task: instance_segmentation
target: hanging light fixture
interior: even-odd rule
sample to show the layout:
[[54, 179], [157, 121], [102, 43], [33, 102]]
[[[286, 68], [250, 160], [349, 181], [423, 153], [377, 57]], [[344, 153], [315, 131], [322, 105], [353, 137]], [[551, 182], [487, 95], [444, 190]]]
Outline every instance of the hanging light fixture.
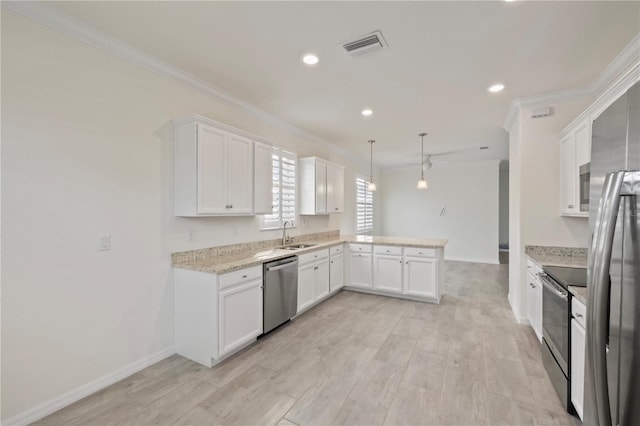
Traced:
[[370, 167], [370, 179], [367, 188], [369, 191], [374, 192], [376, 191], [376, 185], [373, 180], [373, 161], [372, 163], [373, 155], [373, 145], [375, 142], [375, 140], [369, 140], [368, 142], [370, 145], [370, 162], [371, 160]]
[[423, 132], [418, 135], [421, 137], [422, 154], [421, 171], [421, 176], [417, 183], [417, 189], [427, 189], [428, 187], [427, 181], [425, 180], [424, 175], [424, 137], [428, 134]]

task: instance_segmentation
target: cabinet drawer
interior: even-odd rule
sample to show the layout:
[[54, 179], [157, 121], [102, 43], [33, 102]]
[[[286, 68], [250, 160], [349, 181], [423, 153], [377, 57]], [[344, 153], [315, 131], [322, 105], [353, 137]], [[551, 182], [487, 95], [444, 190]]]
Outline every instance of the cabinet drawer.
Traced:
[[437, 249], [435, 248], [405, 248], [404, 251], [405, 256], [420, 257], [429, 257], [433, 258], [437, 257]]
[[343, 253], [344, 247], [343, 245], [337, 245], [339, 246], [334, 246], [329, 248], [331, 256]]
[[402, 254], [402, 247], [396, 246], [374, 246], [374, 253], [376, 254], [397, 255], [401, 256]]
[[316, 261], [320, 260], [324, 258], [328, 258], [329, 254], [329, 249], [321, 249], [323, 250], [318, 250], [304, 254], [298, 255], [298, 260], [300, 266], [307, 263]]
[[538, 272], [539, 273], [543, 271], [542, 270], [534, 261], [529, 258], [527, 258], [527, 271], [531, 273], [532, 275], [537, 277]]
[[247, 268], [235, 271], [220, 275], [219, 280], [220, 285], [220, 289], [228, 288], [228, 287], [244, 282], [246, 282], [257, 279], [262, 279], [262, 266], [254, 266], [256, 267]]
[[586, 306], [580, 302], [577, 298], [573, 297], [572, 300], [572, 315], [579, 324], [584, 328], [586, 328], [585, 323], [586, 325]]
[[350, 251], [354, 252], [371, 253], [372, 251], [372, 245], [366, 244], [350, 244]]

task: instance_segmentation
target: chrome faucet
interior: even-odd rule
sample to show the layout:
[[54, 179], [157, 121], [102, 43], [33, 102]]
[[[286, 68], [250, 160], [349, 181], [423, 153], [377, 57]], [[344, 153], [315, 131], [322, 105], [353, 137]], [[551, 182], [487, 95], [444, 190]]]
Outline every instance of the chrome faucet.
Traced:
[[284, 222], [283, 226], [282, 245], [282, 246], [286, 246], [289, 240], [289, 237], [286, 236], [286, 228], [287, 224], [293, 226], [292, 222], [287, 220], [287, 221]]

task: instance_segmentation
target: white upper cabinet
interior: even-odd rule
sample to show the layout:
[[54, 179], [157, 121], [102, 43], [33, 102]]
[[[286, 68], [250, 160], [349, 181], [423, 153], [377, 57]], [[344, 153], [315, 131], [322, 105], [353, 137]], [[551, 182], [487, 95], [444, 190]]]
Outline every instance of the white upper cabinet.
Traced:
[[327, 213], [344, 213], [344, 167], [335, 165], [331, 163], [327, 163], [326, 168], [326, 192]]
[[273, 184], [272, 173], [272, 146], [259, 142], [254, 142], [254, 214], [271, 214], [273, 211], [273, 203], [272, 188]]
[[581, 208], [580, 197], [580, 167], [590, 162], [591, 144], [591, 120], [587, 118], [564, 130], [560, 139], [561, 151], [561, 214], [565, 216], [569, 216], [588, 217], [588, 205]]
[[305, 215], [321, 215], [333, 213], [342, 213], [344, 210], [344, 167], [331, 163], [316, 157], [299, 158], [300, 178], [300, 214]]
[[175, 168], [174, 172], [175, 192], [175, 215], [188, 217], [220, 215], [249, 215], [271, 212], [271, 147], [266, 144], [254, 141], [241, 131], [199, 116], [192, 115], [175, 120]]

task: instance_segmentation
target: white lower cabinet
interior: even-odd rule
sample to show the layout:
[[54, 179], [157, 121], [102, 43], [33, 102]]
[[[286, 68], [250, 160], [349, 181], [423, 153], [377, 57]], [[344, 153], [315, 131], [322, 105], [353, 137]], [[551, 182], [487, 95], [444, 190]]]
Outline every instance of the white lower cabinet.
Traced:
[[585, 327], [586, 323], [586, 306], [573, 297], [572, 303], [571, 338], [571, 400], [575, 409], [580, 419], [583, 419], [584, 381], [585, 366], [586, 336], [586, 331]]
[[297, 310], [298, 314], [305, 310], [327, 296], [330, 290], [329, 249], [324, 249], [299, 256], [298, 283], [298, 299]]
[[372, 253], [363, 253], [349, 252], [349, 274], [350, 276], [349, 285], [353, 287], [372, 288]]
[[250, 342], [263, 333], [263, 316], [262, 301], [263, 295], [262, 278], [225, 289], [220, 292], [219, 305], [219, 326], [220, 356], [228, 354]]
[[384, 291], [399, 293], [403, 292], [403, 260], [401, 255], [383, 254], [375, 253], [373, 262], [374, 268], [373, 276], [374, 278], [374, 289]]
[[542, 284], [536, 275], [542, 271], [541, 267], [530, 259], [527, 259], [526, 287], [527, 319], [534, 331], [539, 341], [542, 342], [542, 317], [543, 291]]
[[208, 367], [215, 365], [223, 358], [249, 344], [263, 333], [263, 310], [262, 265], [222, 274], [217, 274], [174, 268], [175, 294], [175, 337], [176, 353]]
[[332, 255], [330, 258], [330, 263], [329, 267], [330, 273], [330, 277], [329, 281], [330, 285], [330, 292], [332, 293], [337, 291], [344, 286], [344, 259], [343, 254], [341, 251], [340, 254]]
[[429, 258], [421, 257], [405, 256], [405, 294], [429, 298], [439, 299], [438, 282], [438, 260]]

